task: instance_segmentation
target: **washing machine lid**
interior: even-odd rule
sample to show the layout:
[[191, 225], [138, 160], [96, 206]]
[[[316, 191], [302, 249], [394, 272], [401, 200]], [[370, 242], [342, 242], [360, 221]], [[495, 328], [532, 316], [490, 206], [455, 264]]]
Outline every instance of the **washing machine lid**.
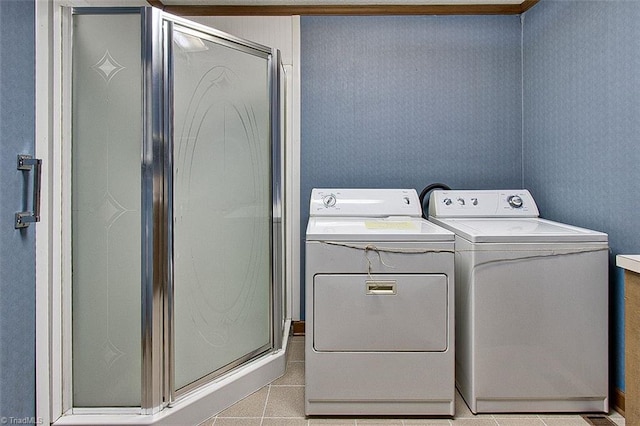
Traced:
[[600, 232], [539, 218], [436, 218], [430, 217], [430, 221], [452, 231], [473, 243], [482, 243], [503, 242], [514, 243], [597, 242], [608, 242], [608, 234]]
[[356, 242], [379, 241], [420, 242], [448, 241], [453, 242], [455, 238], [455, 234], [424, 219], [415, 217], [397, 217], [377, 218], [355, 217], [313, 217], [309, 219], [306, 235], [306, 241], [352, 241]]

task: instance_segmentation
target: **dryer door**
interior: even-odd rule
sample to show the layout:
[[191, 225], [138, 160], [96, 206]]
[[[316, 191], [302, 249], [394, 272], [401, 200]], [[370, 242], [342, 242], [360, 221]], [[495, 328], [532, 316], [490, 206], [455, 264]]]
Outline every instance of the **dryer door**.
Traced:
[[372, 277], [366, 274], [319, 274], [314, 277], [314, 347], [316, 351], [355, 351], [369, 352], [378, 351], [400, 352], [405, 351], [438, 352], [446, 351], [448, 347], [448, 280], [445, 274], [424, 274], [376, 275]]

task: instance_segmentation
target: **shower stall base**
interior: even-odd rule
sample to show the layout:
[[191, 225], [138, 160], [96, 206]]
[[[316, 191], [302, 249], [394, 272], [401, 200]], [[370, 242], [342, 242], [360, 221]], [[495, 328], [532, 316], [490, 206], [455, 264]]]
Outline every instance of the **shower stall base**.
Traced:
[[184, 425], [197, 425], [225, 409], [283, 375], [286, 367], [286, 350], [288, 343], [291, 321], [287, 320], [284, 328], [282, 349], [264, 355], [221, 377], [217, 380], [185, 395], [180, 399], [156, 414], [148, 415], [142, 415], [136, 412], [129, 415], [116, 412], [112, 415], [106, 414], [83, 414], [81, 410], [75, 409], [59, 418], [53, 425], [58, 426], [98, 426], [147, 425], [167, 426]]

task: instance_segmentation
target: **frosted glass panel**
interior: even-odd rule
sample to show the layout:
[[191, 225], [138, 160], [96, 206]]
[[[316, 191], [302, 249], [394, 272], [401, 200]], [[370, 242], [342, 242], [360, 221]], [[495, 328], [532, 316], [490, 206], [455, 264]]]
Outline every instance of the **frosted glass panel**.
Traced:
[[73, 21], [73, 78], [72, 191], [73, 391], [73, 405], [77, 407], [140, 406], [141, 392], [141, 166], [142, 110], [140, 16], [136, 14], [120, 15], [75, 15]]
[[174, 209], [175, 385], [179, 389], [226, 366], [248, 354], [270, 347], [270, 277], [271, 175], [270, 164], [268, 63], [266, 59], [181, 32], [174, 31]]

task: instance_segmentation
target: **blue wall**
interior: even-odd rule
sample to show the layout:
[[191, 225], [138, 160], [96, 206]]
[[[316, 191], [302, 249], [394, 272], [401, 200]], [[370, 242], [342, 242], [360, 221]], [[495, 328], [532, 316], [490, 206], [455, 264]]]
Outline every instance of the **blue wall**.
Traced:
[[468, 17], [440, 17], [436, 16], [402, 17], [387, 16], [383, 17], [303, 17], [301, 23], [302, 79], [302, 113], [301, 162], [302, 222], [306, 222], [310, 192], [313, 187], [412, 187], [419, 191], [430, 182], [441, 181], [453, 186], [490, 188], [521, 184], [521, 78], [520, 19], [515, 16]]
[[35, 19], [34, 0], [0, 0], [0, 183], [0, 275], [0, 423], [33, 424], [35, 413], [35, 244], [33, 224], [28, 230], [18, 231], [14, 229], [14, 213], [23, 209], [23, 172], [16, 170], [17, 154], [33, 154], [35, 126], [34, 98], [35, 94], [34, 70], [35, 62]]
[[616, 253], [640, 253], [640, 214], [640, 86], [640, 2], [619, 0], [597, 1], [559, 1], [543, 0], [528, 12], [525, 16], [523, 46], [524, 68], [524, 185], [532, 191], [545, 217], [607, 232], [611, 248], [611, 297], [612, 379], [614, 386], [624, 389], [624, 371], [623, 274], [614, 266]]

